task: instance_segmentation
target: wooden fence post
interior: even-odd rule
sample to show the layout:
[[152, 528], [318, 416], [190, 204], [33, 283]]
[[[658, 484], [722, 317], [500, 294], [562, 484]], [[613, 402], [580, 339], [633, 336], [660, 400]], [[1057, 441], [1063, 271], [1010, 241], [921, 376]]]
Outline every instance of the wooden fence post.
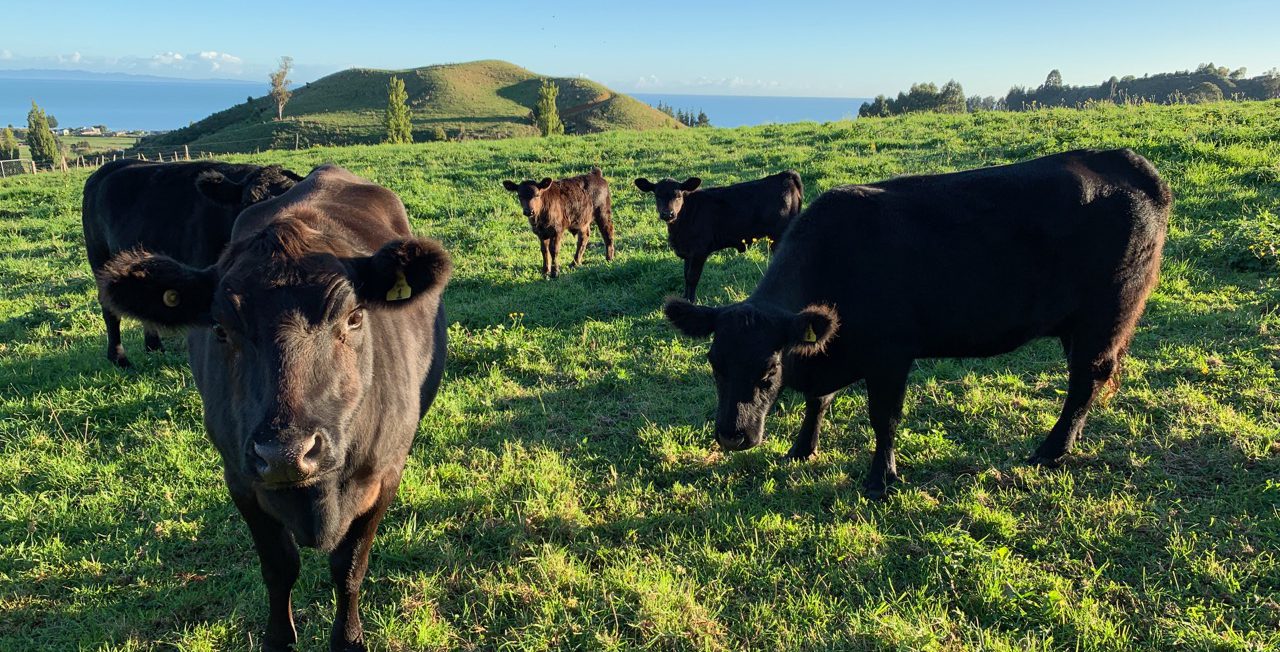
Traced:
[[190, 161], [191, 159], [189, 150], [189, 146], [184, 144], [184, 148], [185, 160]]

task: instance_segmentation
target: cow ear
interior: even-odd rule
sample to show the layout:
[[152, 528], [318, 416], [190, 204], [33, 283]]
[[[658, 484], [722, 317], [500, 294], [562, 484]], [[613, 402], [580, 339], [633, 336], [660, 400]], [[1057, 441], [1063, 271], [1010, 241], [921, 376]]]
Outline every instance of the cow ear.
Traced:
[[655, 188], [655, 184], [645, 178], [638, 178], [633, 181], [635, 185], [641, 192], [653, 192]]
[[240, 205], [243, 194], [243, 187], [239, 184], [233, 182], [220, 172], [209, 170], [198, 175], [195, 182], [197, 190], [212, 202], [223, 205]]
[[281, 168], [281, 173], [286, 177], [290, 179], [295, 182], [300, 182], [306, 178], [292, 171], [287, 169]]
[[548, 177], [541, 180], [536, 186], [541, 190], [545, 190], [550, 187], [552, 183], [552, 179]]
[[721, 309], [712, 307], [698, 305], [680, 298], [673, 297], [666, 300], [664, 307], [664, 314], [667, 320], [679, 331], [687, 336], [697, 338], [707, 338], [714, 332], [717, 316]]
[[509, 180], [504, 180], [502, 183], [503, 187], [508, 191], [513, 192], [517, 191], [519, 185]]
[[838, 331], [840, 325], [838, 315], [832, 307], [824, 305], [812, 305], [805, 308], [792, 319], [788, 329], [789, 349], [791, 353], [804, 356], [821, 354]]
[[406, 306], [421, 297], [438, 293], [449, 280], [452, 269], [450, 256], [438, 242], [423, 237], [389, 242], [372, 256], [353, 261], [357, 294], [365, 303], [392, 306]]
[[100, 299], [112, 312], [136, 318], [146, 323], [167, 328], [183, 328], [212, 324], [210, 313], [217, 275], [214, 267], [201, 269], [190, 267], [167, 256], [151, 254], [139, 249], [119, 253], [96, 273]]
[[697, 189], [701, 184], [701, 179], [697, 177], [690, 177], [680, 185], [680, 189], [686, 192], [691, 192]]

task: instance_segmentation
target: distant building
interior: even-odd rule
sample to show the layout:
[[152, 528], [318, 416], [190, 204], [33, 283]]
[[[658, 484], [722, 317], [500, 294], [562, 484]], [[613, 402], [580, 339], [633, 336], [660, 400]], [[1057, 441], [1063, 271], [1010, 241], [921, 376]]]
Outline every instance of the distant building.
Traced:
[[84, 136], [99, 136], [103, 135], [102, 131], [96, 127], [86, 127], [78, 130], [77, 135]]

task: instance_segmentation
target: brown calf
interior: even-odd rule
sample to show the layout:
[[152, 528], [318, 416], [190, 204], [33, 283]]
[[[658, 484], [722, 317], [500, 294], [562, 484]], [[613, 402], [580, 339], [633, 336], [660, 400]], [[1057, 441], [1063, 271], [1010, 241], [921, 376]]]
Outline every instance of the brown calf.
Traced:
[[518, 184], [509, 180], [502, 183], [505, 189], [515, 193], [532, 230], [540, 238], [543, 261], [542, 273], [544, 277], [557, 278], [559, 271], [557, 259], [563, 232], [568, 231], [577, 236], [577, 247], [572, 266], [581, 265], [590, 233], [590, 226], [593, 220], [600, 231], [606, 245], [606, 260], [612, 261], [615, 255], [610, 189], [599, 167], [594, 167], [589, 174], [555, 180], [546, 177], [540, 181], [527, 180]]

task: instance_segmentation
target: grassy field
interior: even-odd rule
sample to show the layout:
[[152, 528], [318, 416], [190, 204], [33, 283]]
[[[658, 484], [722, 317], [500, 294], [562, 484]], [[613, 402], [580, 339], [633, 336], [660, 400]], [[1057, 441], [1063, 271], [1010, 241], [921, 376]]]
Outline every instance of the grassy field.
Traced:
[[[296, 141], [306, 145], [339, 145], [379, 143], [386, 137], [383, 122], [389, 77], [397, 76], [405, 83], [416, 142], [429, 141], [438, 128], [451, 140], [538, 135], [528, 116], [535, 105], [542, 76], [505, 61], [488, 60], [401, 70], [348, 69], [296, 88], [281, 121], [275, 119], [276, 106], [267, 96], [231, 107], [185, 128], [146, 139], [141, 148], [149, 152], [188, 145], [194, 150], [218, 152], [250, 152], [273, 147], [291, 149]], [[568, 132], [581, 134], [620, 129], [673, 129], [681, 126], [675, 120], [644, 103], [584, 78], [552, 78], [560, 88], [557, 106]]]
[[[305, 170], [322, 161], [337, 162], [400, 193], [419, 232], [440, 238], [453, 253], [457, 271], [445, 298], [451, 320], [450, 365], [441, 395], [420, 428], [400, 493], [377, 538], [364, 598], [366, 630], [377, 649], [608, 650], [1276, 650], [1280, 640], [1280, 102], [891, 118], [725, 130], [615, 132], [584, 137], [317, 149], [249, 157]], [[912, 376], [898, 455], [906, 486], [881, 503], [859, 496], [871, 441], [863, 389], [855, 385], [835, 400], [819, 458], [802, 464], [779, 462], [804, 410], [801, 397], [787, 396], [771, 418], [766, 446], [727, 456], [714, 448], [709, 420], [716, 400], [702, 343], [679, 338], [660, 318], [660, 301], [681, 288], [681, 273], [650, 202], [630, 185], [632, 177], [697, 174], [718, 185], [792, 167], [803, 174], [809, 200], [839, 184], [1016, 161], [1073, 148], [1131, 146], [1158, 165], [1177, 194], [1161, 283], [1136, 336], [1121, 391], [1094, 412], [1076, 454], [1057, 472], [1021, 463], [1053, 423], [1065, 389], [1065, 367], [1056, 343], [1045, 341], [991, 360], [918, 362]], [[265, 594], [246, 530], [227, 498], [179, 338], [168, 338], [169, 354], [145, 355], [136, 324], [126, 330], [136, 369], [121, 373], [103, 359], [104, 335], [80, 236], [79, 197], [85, 174], [23, 176], [0, 185], [0, 650], [236, 650], [254, 647], [265, 623]], [[500, 180], [582, 172], [598, 162], [613, 185], [619, 258], [607, 265], [595, 239], [585, 266], [551, 282], [540, 279], [538, 246]], [[302, 650], [326, 646], [333, 601], [323, 558], [308, 551], [295, 595]], [[703, 301], [719, 304], [744, 298], [769, 262], [760, 244], [746, 253], [713, 256], [701, 285]]]
[[[73, 154], [69, 149], [74, 143], [84, 142], [89, 144], [89, 149], [86, 156], [90, 156], [104, 152], [113, 152], [127, 149], [136, 144], [139, 139], [132, 137], [98, 136], [58, 136], [59, 141], [63, 146], [64, 155], [70, 160], [76, 158], [80, 154]], [[20, 158], [30, 159], [30, 149], [23, 143], [20, 147]]]

